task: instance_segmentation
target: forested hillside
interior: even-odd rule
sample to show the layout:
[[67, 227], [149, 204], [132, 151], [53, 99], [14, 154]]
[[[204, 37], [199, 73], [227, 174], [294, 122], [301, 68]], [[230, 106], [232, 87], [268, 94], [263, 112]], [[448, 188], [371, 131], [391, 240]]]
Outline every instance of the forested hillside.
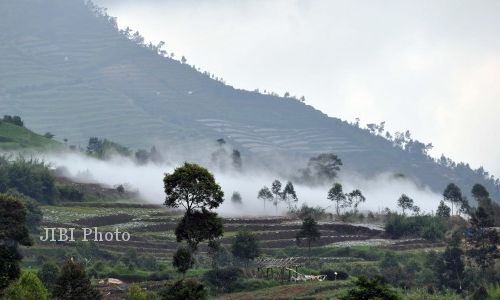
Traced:
[[189, 65], [183, 60], [175, 60], [164, 45], [147, 45], [139, 34], [117, 28], [116, 21], [102, 10], [78, 0], [18, 0], [0, 2], [0, 108], [3, 113], [21, 115], [28, 127], [38, 132], [52, 132], [59, 140], [66, 139], [73, 145], [85, 145], [90, 136], [100, 136], [131, 147], [150, 146], [158, 141], [171, 145], [182, 145], [214, 140], [221, 137], [247, 154], [264, 157], [268, 154], [280, 154], [304, 160], [316, 153], [334, 152], [342, 158], [345, 168], [370, 176], [382, 172], [401, 173], [423, 185], [428, 185], [436, 191], [442, 191], [451, 180], [469, 191], [475, 182], [483, 183], [498, 200], [500, 193], [500, 184], [482, 169], [474, 171], [465, 164], [457, 164], [445, 158], [437, 162], [426, 155], [426, 146], [408, 137], [387, 139], [384, 132], [371, 131], [326, 115], [298, 100], [236, 89]]

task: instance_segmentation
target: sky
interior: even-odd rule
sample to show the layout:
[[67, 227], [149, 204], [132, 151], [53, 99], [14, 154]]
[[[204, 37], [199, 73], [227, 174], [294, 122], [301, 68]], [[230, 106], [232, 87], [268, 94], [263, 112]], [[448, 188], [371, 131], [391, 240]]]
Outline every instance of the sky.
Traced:
[[251, 0], [98, 0], [94, 2], [108, 8], [110, 15], [116, 16], [120, 27], [131, 26], [151, 42], [166, 41], [166, 51], [175, 53], [177, 57], [185, 56], [189, 63], [222, 77], [229, 84], [237, 88], [266, 90], [306, 97], [306, 102], [331, 116], [350, 121], [360, 117], [362, 124], [386, 121], [386, 128], [393, 132], [409, 129], [415, 138], [435, 145], [431, 154], [439, 156], [443, 153], [457, 161], [469, 162], [473, 168], [483, 166], [496, 176], [500, 176], [500, 140], [497, 135], [500, 121], [500, 1], [427, 0], [411, 1]]

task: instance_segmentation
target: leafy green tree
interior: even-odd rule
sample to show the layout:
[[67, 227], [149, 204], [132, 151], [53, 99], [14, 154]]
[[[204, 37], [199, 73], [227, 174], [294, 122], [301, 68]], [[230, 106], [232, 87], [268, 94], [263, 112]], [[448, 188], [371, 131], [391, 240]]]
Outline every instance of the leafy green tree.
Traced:
[[335, 202], [336, 210], [336, 215], [339, 216], [340, 214], [340, 208], [347, 207], [349, 203], [347, 198], [343, 191], [342, 185], [339, 183], [335, 183], [329, 191], [328, 194], [327, 198], [331, 201]]
[[447, 218], [451, 217], [450, 216], [450, 213], [451, 209], [445, 204], [443, 200], [441, 200], [439, 205], [437, 209], [436, 215], [440, 217]]
[[450, 202], [451, 206], [452, 216], [454, 213], [454, 205], [458, 206], [463, 200], [463, 196], [461, 191], [459, 187], [453, 183], [450, 183], [445, 189], [443, 193], [443, 197], [444, 201], [449, 202]]
[[26, 217], [27, 213], [25, 208], [20, 200], [10, 195], [4, 194], [0, 194], [0, 291], [9, 285], [10, 282], [18, 278], [20, 273], [19, 263], [22, 257], [18, 249], [18, 245], [28, 246], [32, 245], [32, 241], [29, 236], [28, 229], [26, 225]]
[[171, 283], [167, 283], [164, 289], [159, 292], [160, 299], [165, 300], [177, 300], [181, 299], [186, 300], [203, 300], [208, 299], [208, 293], [204, 285], [197, 281], [192, 279], [185, 279]]
[[307, 217], [303, 222], [302, 225], [301, 230], [298, 232], [296, 237], [298, 242], [304, 237], [307, 241], [309, 252], [311, 248], [311, 243], [316, 241], [320, 239], [321, 235], [317, 222], [311, 217]]
[[18, 280], [9, 286], [5, 293], [4, 300], [48, 300], [49, 298], [48, 291], [40, 280], [37, 275], [31, 272], [24, 272]]
[[48, 262], [43, 264], [41, 268], [38, 272], [37, 275], [39, 279], [40, 279], [50, 292], [52, 292], [56, 283], [56, 281], [60, 273], [59, 267], [54, 263], [52, 262]]
[[192, 251], [196, 251], [198, 244], [205, 240], [213, 240], [223, 235], [223, 227], [222, 220], [218, 217], [216, 213], [203, 209], [200, 211], [194, 211], [191, 213], [187, 212], [179, 222], [175, 230], [175, 234], [178, 242], [186, 241], [191, 248]]
[[188, 247], [179, 247], [177, 251], [175, 253], [173, 257], [173, 260], [172, 264], [176, 269], [179, 273], [181, 273], [184, 277], [186, 272], [194, 265], [194, 258], [191, 251]]
[[75, 299], [90, 300], [101, 299], [100, 293], [92, 286], [83, 266], [77, 263], [72, 260], [68, 260], [63, 266], [60, 274], [56, 281], [52, 295], [56, 299], [64, 300], [69, 299]]
[[398, 200], [398, 206], [401, 207], [402, 211], [403, 211], [403, 215], [405, 215], [405, 211], [409, 209], [412, 209], [414, 205], [414, 200], [407, 196], [408, 195], [403, 194]]
[[244, 230], [239, 232], [238, 232], [232, 245], [231, 250], [232, 254], [236, 257], [244, 261], [247, 266], [248, 262], [260, 256], [261, 252], [259, 243], [255, 235], [248, 231]]
[[341, 300], [367, 300], [372, 299], [377, 300], [381, 299], [388, 300], [398, 300], [402, 298], [399, 295], [384, 284], [378, 278], [368, 279], [365, 277], [361, 276], [354, 282], [355, 288], [349, 290], [346, 295], [340, 297]]
[[185, 208], [187, 213], [192, 213], [194, 210], [203, 208], [210, 209], [217, 208], [223, 201], [224, 194], [220, 186], [216, 183], [213, 175], [206, 169], [196, 164], [186, 163], [181, 167], [177, 168], [172, 174], [166, 174], [164, 178], [164, 185], [166, 196], [165, 206], [175, 208], [182, 206]]

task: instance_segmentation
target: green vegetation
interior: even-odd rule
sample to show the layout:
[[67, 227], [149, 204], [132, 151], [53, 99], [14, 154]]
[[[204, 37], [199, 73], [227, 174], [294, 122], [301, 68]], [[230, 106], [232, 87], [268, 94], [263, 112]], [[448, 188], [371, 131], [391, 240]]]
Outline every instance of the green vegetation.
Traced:
[[53, 140], [37, 134], [22, 126], [19, 126], [10, 122], [0, 121], [0, 150], [5, 151], [20, 150], [24, 149], [43, 150], [55, 150], [62, 149], [62, 145], [58, 142]]
[[29, 272], [24, 272], [18, 280], [9, 286], [5, 293], [4, 299], [7, 300], [48, 300], [49, 298], [49, 294], [47, 290], [35, 273]]

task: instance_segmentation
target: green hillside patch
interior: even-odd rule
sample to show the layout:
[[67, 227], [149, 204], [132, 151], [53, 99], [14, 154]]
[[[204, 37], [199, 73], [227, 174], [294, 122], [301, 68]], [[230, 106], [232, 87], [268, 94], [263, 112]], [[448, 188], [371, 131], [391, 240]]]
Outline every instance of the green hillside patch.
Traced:
[[15, 150], [34, 148], [38, 149], [53, 150], [63, 146], [58, 142], [37, 134], [24, 127], [14, 125], [6, 122], [0, 121], [0, 150], [6, 151]]

